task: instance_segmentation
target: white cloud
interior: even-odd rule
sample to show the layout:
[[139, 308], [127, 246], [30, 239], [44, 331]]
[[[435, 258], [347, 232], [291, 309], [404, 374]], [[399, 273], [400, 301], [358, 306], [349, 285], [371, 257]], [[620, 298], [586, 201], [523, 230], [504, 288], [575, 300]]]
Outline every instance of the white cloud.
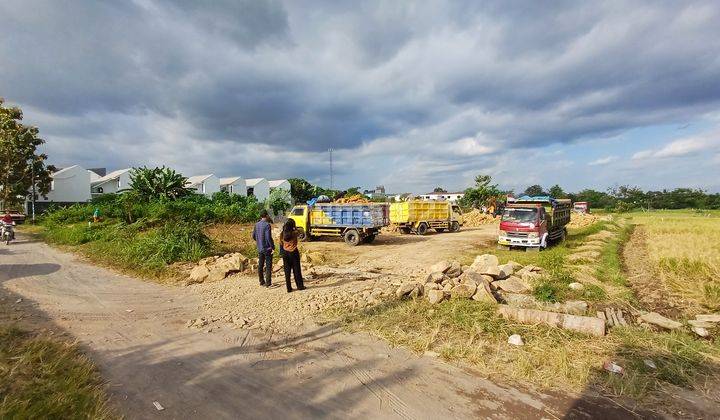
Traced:
[[703, 134], [696, 136], [675, 140], [669, 143], [657, 150], [643, 150], [635, 153], [632, 157], [633, 160], [660, 159], [681, 157], [695, 155], [701, 152], [712, 151], [720, 148], [720, 130]]
[[617, 160], [617, 156], [608, 156], [606, 157], [602, 157], [588, 163], [588, 165], [593, 166], [599, 166], [606, 165]]

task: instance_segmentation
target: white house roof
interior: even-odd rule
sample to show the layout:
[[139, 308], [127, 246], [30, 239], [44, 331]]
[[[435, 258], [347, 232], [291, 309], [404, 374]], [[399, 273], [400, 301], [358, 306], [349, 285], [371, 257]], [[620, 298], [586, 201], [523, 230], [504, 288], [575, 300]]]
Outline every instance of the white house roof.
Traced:
[[223, 186], [232, 184], [241, 179], [243, 178], [241, 177], [229, 177], [225, 178], [220, 178], [220, 185]]
[[58, 176], [70, 171], [72, 169], [78, 168], [80, 166], [78, 165], [74, 165], [64, 168], [61, 169], [55, 172], [51, 175], [53, 178], [57, 178]]
[[254, 178], [252, 179], [246, 179], [246, 186], [249, 187], [253, 187], [257, 185], [259, 183], [267, 180], [264, 178]]
[[207, 179], [213, 176], [213, 174], [207, 174], [209, 175], [205, 175], [193, 176], [189, 177], [186, 183], [186, 185], [196, 185], [200, 184]]
[[275, 188], [279, 186], [284, 183], [287, 183], [288, 181], [283, 179], [281, 180], [272, 180], [268, 181], [271, 188]]
[[106, 183], [106, 182], [117, 179], [122, 175], [128, 172], [132, 169], [128, 168], [126, 169], [122, 169], [114, 171], [104, 176], [97, 179], [92, 182], [92, 185], [95, 186]]

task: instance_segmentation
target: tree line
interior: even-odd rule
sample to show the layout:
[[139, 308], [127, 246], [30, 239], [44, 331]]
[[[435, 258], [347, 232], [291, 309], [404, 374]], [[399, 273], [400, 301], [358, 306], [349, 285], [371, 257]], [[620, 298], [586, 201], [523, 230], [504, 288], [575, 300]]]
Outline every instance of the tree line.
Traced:
[[495, 198], [503, 199], [508, 195], [519, 197], [524, 195], [533, 196], [550, 196], [556, 198], [568, 198], [575, 202], [588, 202], [591, 208], [599, 208], [611, 211], [628, 211], [638, 209], [720, 209], [720, 193], [709, 193], [701, 189], [681, 188], [645, 191], [641, 188], [627, 185], [609, 188], [605, 191], [599, 191], [592, 189], [585, 189], [578, 192], [567, 192], [559, 185], [554, 185], [546, 189], [539, 185], [528, 186], [524, 191], [517, 193], [512, 190], [501, 190], [498, 185], [492, 183], [492, 178], [488, 175], [478, 175], [475, 180], [475, 185], [465, 190], [465, 195], [459, 203], [465, 207], [479, 207], [486, 204], [490, 199]]

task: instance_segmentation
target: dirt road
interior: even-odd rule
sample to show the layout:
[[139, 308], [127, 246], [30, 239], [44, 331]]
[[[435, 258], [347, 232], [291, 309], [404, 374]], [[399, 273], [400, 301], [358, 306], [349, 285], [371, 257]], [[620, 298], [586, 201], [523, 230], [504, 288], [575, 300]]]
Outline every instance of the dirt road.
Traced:
[[[217, 332], [184, 328], [186, 319], [202, 316], [199, 299], [186, 288], [170, 288], [145, 282], [84, 263], [74, 256], [23, 238], [0, 251], [0, 291], [3, 304], [13, 306], [26, 325], [47, 328], [58, 333], [69, 333], [80, 341], [100, 368], [119, 411], [129, 418], [449, 418], [540, 418], [597, 416], [625, 418], [632, 415], [610, 402], [588, 394], [578, 398], [538, 393], [517, 386], [501, 385], [479, 377], [471, 372], [428, 357], [418, 357], [365, 336], [344, 334], [331, 326], [320, 327], [312, 325], [290, 337], [272, 337], [258, 330], [222, 329]], [[153, 400], [165, 407], [165, 411], [155, 411]]]

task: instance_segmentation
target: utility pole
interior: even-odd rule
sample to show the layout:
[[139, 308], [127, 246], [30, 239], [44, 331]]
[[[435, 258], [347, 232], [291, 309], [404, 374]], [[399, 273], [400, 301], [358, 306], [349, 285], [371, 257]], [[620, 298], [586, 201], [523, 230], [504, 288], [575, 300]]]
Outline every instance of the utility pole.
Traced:
[[331, 148], [328, 149], [329, 153], [330, 173], [330, 190], [334, 190], [333, 169], [333, 159], [332, 155], [334, 150]]
[[35, 165], [35, 159], [33, 155], [33, 161], [31, 169], [32, 194], [31, 201], [32, 223], [33, 224], [35, 224], [35, 202], [36, 192], [35, 173], [34, 169]]

